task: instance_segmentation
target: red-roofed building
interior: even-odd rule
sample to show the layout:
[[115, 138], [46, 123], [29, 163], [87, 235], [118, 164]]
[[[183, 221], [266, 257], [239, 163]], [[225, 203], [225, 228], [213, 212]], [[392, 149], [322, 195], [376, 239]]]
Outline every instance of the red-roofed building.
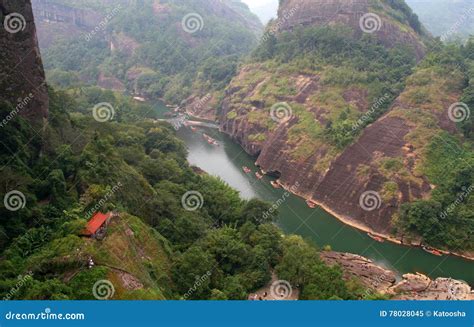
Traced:
[[85, 236], [96, 238], [102, 238], [105, 234], [105, 230], [114, 214], [111, 212], [104, 214], [100, 212], [96, 212], [93, 216], [89, 221], [86, 226], [82, 234]]

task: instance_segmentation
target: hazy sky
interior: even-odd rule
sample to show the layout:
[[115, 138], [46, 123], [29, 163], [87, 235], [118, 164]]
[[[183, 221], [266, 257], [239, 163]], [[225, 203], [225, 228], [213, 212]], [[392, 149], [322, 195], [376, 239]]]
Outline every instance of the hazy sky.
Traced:
[[251, 8], [259, 7], [268, 3], [272, 1], [273, 0], [241, 0], [244, 2], [249, 5], [250, 9]]

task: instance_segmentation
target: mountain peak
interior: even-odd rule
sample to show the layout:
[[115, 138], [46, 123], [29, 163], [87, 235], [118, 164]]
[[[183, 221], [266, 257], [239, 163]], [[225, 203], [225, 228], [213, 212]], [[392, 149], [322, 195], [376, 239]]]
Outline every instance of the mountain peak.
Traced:
[[422, 58], [427, 50], [422, 40], [426, 35], [417, 17], [404, 1], [382, 0], [371, 1], [367, 0], [281, 0], [276, 23], [278, 31], [287, 31], [302, 26], [328, 26], [341, 25], [346, 26], [354, 30], [354, 35], [359, 37], [366, 34], [374, 35], [386, 46], [391, 48], [399, 44], [409, 44], [414, 48], [418, 59]]

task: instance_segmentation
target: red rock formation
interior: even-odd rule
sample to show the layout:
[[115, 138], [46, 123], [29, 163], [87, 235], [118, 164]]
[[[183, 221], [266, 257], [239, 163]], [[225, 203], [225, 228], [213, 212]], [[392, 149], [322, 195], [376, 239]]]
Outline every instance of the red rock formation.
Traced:
[[[228, 134], [250, 154], [258, 157], [257, 164], [265, 171], [278, 173], [282, 182], [290, 186], [299, 183], [298, 194], [315, 201], [346, 222], [363, 229], [387, 235], [392, 232], [393, 218], [401, 204], [429, 196], [432, 187], [424, 176], [415, 167], [423, 160], [423, 149], [431, 140], [430, 136], [444, 130], [455, 132], [457, 127], [447, 117], [447, 108], [459, 98], [459, 76], [446, 78], [433, 72], [420, 70], [413, 80], [428, 76], [434, 80], [441, 91], [436, 97], [444, 100], [428, 99], [424, 105], [409, 100], [417, 87], [416, 83], [408, 82], [407, 90], [397, 99], [387, 113], [364, 129], [358, 139], [344, 149], [336, 149], [327, 140], [313, 138], [308, 134], [291, 137], [294, 127], [312, 129], [298, 125], [302, 109], [309, 113], [305, 118], [309, 125], [314, 118], [314, 124], [324, 128], [327, 116], [336, 105], [315, 103], [312, 99], [328, 96], [318, 71], [306, 75], [289, 72], [283, 73], [267, 67], [266, 63], [257, 63], [244, 66], [228, 88], [219, 117], [222, 131]], [[360, 31], [358, 18], [362, 12], [373, 10], [366, 0], [319, 0], [311, 1], [283, 0], [281, 4], [278, 30], [290, 30], [299, 25], [344, 23]], [[418, 48], [420, 57], [424, 52], [424, 47], [420, 39], [409, 26], [405, 26], [404, 32], [391, 20], [384, 20], [378, 37], [390, 47], [392, 41], [411, 44]], [[368, 91], [355, 85], [344, 85], [340, 94], [347, 106], [351, 105], [362, 114], [371, 115], [371, 105], [368, 101]], [[267, 123], [270, 113], [269, 107], [276, 101], [286, 101], [301, 112], [282, 123]], [[426, 138], [415, 133], [424, 120], [438, 122], [437, 126], [424, 127], [431, 131]], [[400, 162], [403, 167], [395, 173], [389, 173], [381, 167], [385, 161]], [[285, 91], [292, 94], [283, 94], [276, 90], [268, 96], [267, 90], [275, 87], [275, 82], [282, 79], [286, 82]], [[361, 205], [368, 191], [376, 194], [374, 208]], [[410, 111], [421, 111], [424, 118], [410, 117]], [[303, 155], [295, 155], [295, 150], [302, 149]], [[380, 17], [385, 17], [382, 10]], [[388, 101], [388, 97], [380, 100]]]
[[[342, 24], [352, 28], [356, 36], [362, 36], [364, 33], [360, 26], [362, 17], [367, 14], [376, 14], [379, 21], [372, 20], [372, 23], [377, 25], [366, 25], [374, 28], [374, 35], [388, 47], [393, 47], [399, 44], [407, 44], [412, 46], [416, 51], [419, 60], [423, 57], [426, 49], [424, 44], [420, 41], [420, 37], [412, 28], [405, 28], [403, 31], [398, 24], [382, 10], [374, 8], [372, 1], [366, 0], [285, 0], [280, 1], [278, 25], [280, 31], [286, 30], [290, 30], [298, 26], [324, 26], [338, 24]], [[381, 1], [377, 6], [385, 6], [384, 10], [390, 9], [387, 4], [383, 5]]]

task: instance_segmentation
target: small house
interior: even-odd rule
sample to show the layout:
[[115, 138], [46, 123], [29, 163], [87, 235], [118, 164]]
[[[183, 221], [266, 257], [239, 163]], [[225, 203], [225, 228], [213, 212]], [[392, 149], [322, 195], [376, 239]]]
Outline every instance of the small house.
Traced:
[[111, 212], [106, 213], [106, 214], [97, 211], [89, 221], [86, 226], [86, 227], [83, 231], [82, 235], [97, 239], [101, 239], [105, 237], [106, 229], [111, 220], [115, 215]]

